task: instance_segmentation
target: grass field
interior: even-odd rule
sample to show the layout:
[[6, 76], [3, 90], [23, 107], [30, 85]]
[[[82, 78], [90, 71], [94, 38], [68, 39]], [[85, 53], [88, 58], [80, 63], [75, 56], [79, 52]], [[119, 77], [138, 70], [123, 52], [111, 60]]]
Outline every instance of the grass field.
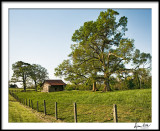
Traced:
[[33, 102], [33, 107], [36, 111], [37, 101], [39, 102], [39, 112], [43, 112], [44, 109], [43, 104], [44, 99], [46, 102], [46, 110], [48, 115], [54, 116], [55, 114], [55, 102], [59, 103], [58, 104], [58, 119], [63, 121], [66, 122], [74, 122], [74, 113], [73, 109], [74, 109], [73, 103], [76, 102], [77, 104], [77, 116], [78, 122], [113, 122], [113, 104], [117, 105], [118, 122], [151, 122], [151, 89], [141, 89], [137, 90], [134, 90], [118, 91], [102, 93], [102, 92], [80, 91], [66, 91], [52, 92], [48, 93], [31, 91], [25, 92], [16, 92], [17, 96], [22, 99], [27, 99], [27, 103], [31, 98]]
[[23, 107], [23, 105], [22, 105], [13, 98], [13, 97], [9, 95], [9, 122], [45, 122], [43, 121], [38, 118], [37, 117], [37, 116], [30, 111]]
[[21, 104], [17, 101], [16, 100], [15, 98], [10, 95], [9, 96], [9, 122], [35, 122], [33, 123], [42, 122], [59, 122], [61, 121], [56, 121], [54, 117], [51, 117], [47, 115], [45, 116], [44, 114], [37, 112], [34, 110], [30, 109], [30, 108], [25, 106]]

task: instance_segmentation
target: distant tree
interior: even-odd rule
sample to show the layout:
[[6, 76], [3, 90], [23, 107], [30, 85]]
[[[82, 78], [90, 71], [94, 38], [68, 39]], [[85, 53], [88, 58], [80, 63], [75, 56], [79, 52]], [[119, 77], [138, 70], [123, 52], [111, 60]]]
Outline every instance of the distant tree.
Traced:
[[9, 88], [17, 88], [19, 87], [15, 84], [9, 84]]
[[23, 84], [24, 91], [26, 91], [26, 82], [29, 77], [30, 77], [30, 73], [31, 65], [29, 63], [21, 62], [23, 61], [19, 61], [14, 64], [12, 64], [13, 75], [11, 81], [14, 82], [22, 82]]
[[27, 79], [26, 84], [27, 88], [30, 89], [34, 89], [35, 87], [34, 82], [29, 76], [29, 79]]
[[29, 74], [31, 78], [34, 82], [35, 86], [35, 91], [37, 91], [37, 86], [43, 83], [46, 78], [47, 80], [48, 76], [47, 69], [46, 69], [40, 65], [36, 64], [32, 64], [30, 70]]
[[141, 67], [142, 68], [151, 68], [151, 62], [152, 58], [150, 54], [151, 53], [146, 53], [142, 52], [142, 54], [139, 49], [136, 49], [133, 55], [133, 65], [136, 67], [133, 69], [137, 69]]
[[146, 53], [142, 52], [141, 54], [140, 50], [136, 49], [133, 56], [133, 62], [134, 68], [133, 72], [134, 78], [134, 82], [138, 89], [139, 87], [139, 89], [142, 88], [143, 84], [144, 86], [146, 81], [148, 79], [150, 79], [151, 62], [152, 57], [151, 57], [150, 53]]

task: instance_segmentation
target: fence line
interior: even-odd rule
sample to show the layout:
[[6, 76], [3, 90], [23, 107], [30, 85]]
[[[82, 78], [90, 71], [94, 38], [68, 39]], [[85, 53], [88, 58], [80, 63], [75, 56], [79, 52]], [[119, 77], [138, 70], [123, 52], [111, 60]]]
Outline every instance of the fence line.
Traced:
[[[15, 98], [16, 100], [22, 104], [27, 106], [27, 105], [33, 109], [34, 109], [33, 107], [33, 103], [32, 99], [28, 99], [28, 102], [27, 99], [20, 98], [16, 95], [17, 94], [12, 91], [14, 90], [10, 91], [9, 90], [9, 94]], [[113, 104], [113, 121], [117, 123], [118, 122], [117, 109], [117, 105], [115, 104]], [[78, 120], [77, 115], [77, 103], [73, 103], [74, 107], [73, 105], [74, 112], [73, 110], [74, 117], [74, 121], [76, 124]], [[55, 120], [58, 120], [58, 105], [57, 107], [58, 103], [56, 101], [55, 104]], [[42, 104], [44, 108], [43, 109], [44, 115], [47, 115], [46, 104], [47, 104], [45, 100], [44, 100]], [[38, 113], [40, 111], [39, 107], [40, 105], [38, 101], [37, 100], [37, 104], [34, 104], [38, 106], [35, 107], [35, 111], [36, 109]], [[60, 104], [62, 104], [61, 102]]]
[[77, 122], [77, 106], [75, 102], [74, 104], [74, 120], [76, 124]]
[[114, 122], [117, 123], [118, 122], [117, 111], [117, 105], [115, 103], [113, 106], [113, 112]]
[[55, 119], [57, 120], [58, 119], [57, 106], [57, 102], [55, 102]]

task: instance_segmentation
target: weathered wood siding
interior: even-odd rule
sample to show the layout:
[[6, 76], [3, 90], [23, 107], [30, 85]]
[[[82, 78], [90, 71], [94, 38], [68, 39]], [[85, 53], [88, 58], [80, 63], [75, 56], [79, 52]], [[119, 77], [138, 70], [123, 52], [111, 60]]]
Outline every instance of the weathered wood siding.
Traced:
[[50, 85], [46, 83], [44, 83], [43, 86], [43, 88], [42, 92], [49, 92], [49, 87]]
[[50, 86], [49, 88], [49, 92], [59, 91], [63, 91], [63, 85], [58, 85], [56, 86]]
[[54, 92], [55, 90], [54, 86], [50, 86], [49, 91], [50, 92]]
[[53, 85], [51, 86], [50, 84], [46, 83], [44, 83], [42, 87], [42, 89], [43, 87], [42, 92], [49, 92], [62, 91], [64, 90], [64, 86], [62, 85]]

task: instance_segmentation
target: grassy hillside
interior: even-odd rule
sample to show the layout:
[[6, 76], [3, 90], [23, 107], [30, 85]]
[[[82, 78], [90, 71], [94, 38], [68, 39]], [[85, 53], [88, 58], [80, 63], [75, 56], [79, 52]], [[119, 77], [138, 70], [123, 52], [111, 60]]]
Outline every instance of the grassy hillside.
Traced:
[[58, 120], [59, 121], [55, 120], [55, 118], [53, 116], [45, 115], [44, 114], [31, 109], [31, 108], [28, 107], [23, 105], [17, 101], [16, 100], [15, 98], [10, 95], [9, 96], [9, 122], [35, 122], [33, 123], [38, 122], [62, 122]]
[[44, 122], [44, 121], [40, 119], [34, 114], [30, 111], [23, 107], [23, 105], [22, 105], [18, 102], [11, 96], [9, 94], [9, 122]]
[[33, 108], [36, 109], [37, 101], [39, 102], [39, 109], [42, 113], [43, 111], [43, 102], [45, 99], [46, 103], [46, 106], [47, 114], [54, 116], [55, 114], [55, 102], [59, 103], [58, 104], [58, 118], [66, 122], [74, 122], [74, 115], [73, 108], [74, 110], [73, 103], [76, 102], [77, 104], [77, 114], [78, 122], [113, 122], [113, 104], [117, 104], [118, 118], [118, 122], [151, 122], [151, 89], [142, 89], [140, 90], [133, 90], [119, 91], [102, 93], [102, 92], [80, 91], [63, 91], [46, 93], [40, 92], [31, 91], [27, 92], [18, 92], [16, 93], [19, 98], [27, 99], [27, 101], [32, 98], [33, 104]]

